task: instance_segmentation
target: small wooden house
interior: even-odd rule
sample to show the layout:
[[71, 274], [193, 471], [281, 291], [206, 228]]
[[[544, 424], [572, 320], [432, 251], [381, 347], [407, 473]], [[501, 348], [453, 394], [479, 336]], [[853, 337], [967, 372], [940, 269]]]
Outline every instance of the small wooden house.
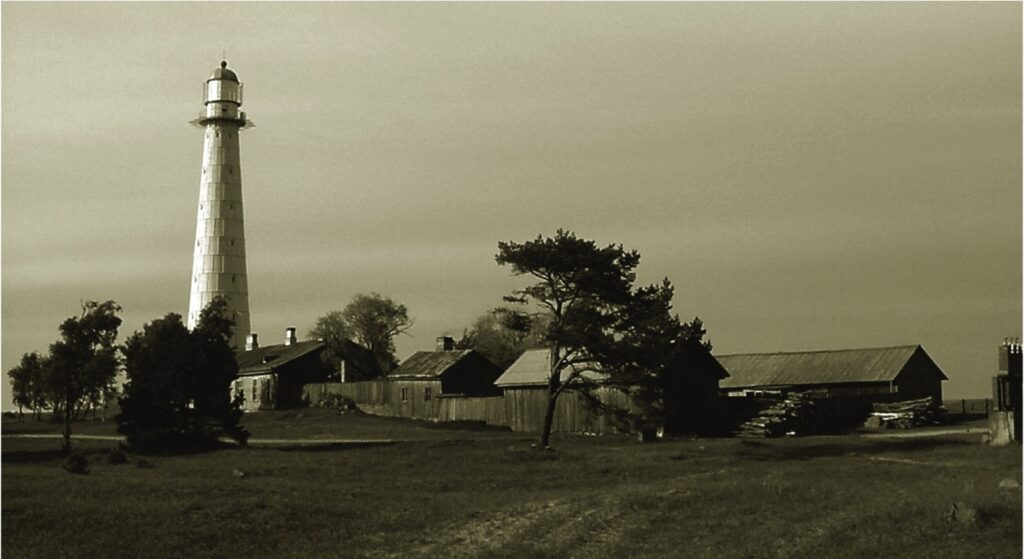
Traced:
[[476, 350], [458, 350], [454, 348], [454, 340], [449, 337], [438, 338], [436, 351], [420, 351], [413, 354], [388, 375], [388, 400], [396, 416], [404, 417], [437, 420], [439, 416], [439, 397], [454, 396], [496, 396], [498, 392], [493, 383], [501, 373], [500, 369]]
[[297, 407], [303, 405], [302, 386], [309, 383], [340, 382], [357, 372], [362, 373], [369, 367], [373, 357], [368, 350], [352, 342], [347, 343], [348, 355], [336, 369], [322, 358], [327, 346], [321, 340], [301, 341], [296, 340], [295, 328], [287, 328], [284, 344], [265, 346], [259, 346], [256, 334], [250, 334], [245, 351], [235, 352], [240, 372], [230, 389], [232, 396], [242, 396], [244, 410], [249, 411]]

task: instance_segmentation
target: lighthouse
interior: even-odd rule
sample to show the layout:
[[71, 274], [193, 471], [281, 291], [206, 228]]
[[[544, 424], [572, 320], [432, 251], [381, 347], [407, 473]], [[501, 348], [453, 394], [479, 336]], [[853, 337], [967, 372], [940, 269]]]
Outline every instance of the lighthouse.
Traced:
[[193, 123], [204, 130], [204, 142], [188, 318], [188, 328], [194, 328], [204, 307], [218, 296], [227, 300], [227, 314], [235, 321], [233, 345], [241, 349], [250, 330], [246, 268], [239, 142], [239, 131], [250, 125], [240, 108], [242, 104], [242, 86], [236, 74], [223, 61], [206, 82], [203, 109]]

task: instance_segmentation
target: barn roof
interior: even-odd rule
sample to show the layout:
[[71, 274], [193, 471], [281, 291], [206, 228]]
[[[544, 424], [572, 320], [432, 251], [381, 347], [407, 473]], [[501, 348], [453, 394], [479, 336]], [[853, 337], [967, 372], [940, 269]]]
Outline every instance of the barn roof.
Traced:
[[474, 350], [452, 350], [447, 351], [418, 351], [400, 364], [395, 370], [388, 374], [388, 378], [422, 378], [426, 379], [439, 377], [461, 360], [474, 352]]
[[[550, 358], [548, 349], [526, 350], [494, 383], [500, 387], [547, 385], [550, 374]], [[592, 371], [585, 371], [582, 376], [589, 380], [599, 380], [601, 377], [599, 373]]]
[[298, 342], [288, 345], [283, 344], [259, 347], [252, 350], [236, 352], [236, 359], [239, 364], [239, 375], [250, 375], [271, 372], [275, 369], [312, 352], [322, 350], [325, 344], [320, 341], [313, 340]]
[[731, 375], [721, 381], [720, 387], [725, 389], [761, 386], [773, 386], [884, 382], [892, 381], [902, 372], [911, 359], [918, 355], [926, 360], [943, 381], [947, 378], [919, 344], [891, 347], [775, 353], [739, 354], [715, 356]]

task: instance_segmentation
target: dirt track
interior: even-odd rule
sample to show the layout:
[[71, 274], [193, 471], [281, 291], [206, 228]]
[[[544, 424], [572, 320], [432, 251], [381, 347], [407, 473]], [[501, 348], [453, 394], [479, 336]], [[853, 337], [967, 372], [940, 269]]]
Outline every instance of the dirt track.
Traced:
[[723, 469], [715, 471], [689, 475], [656, 483], [628, 483], [609, 491], [585, 493], [576, 498], [522, 504], [468, 523], [464, 521], [422, 537], [414, 547], [377, 555], [382, 559], [409, 557], [487, 557], [516, 546], [518, 542], [543, 543], [543, 547], [552, 555], [568, 558], [605, 557], [608, 544], [621, 540], [632, 519], [634, 506], [652, 498], [669, 496], [680, 497], [685, 495], [693, 483], [722, 476], [731, 470]]

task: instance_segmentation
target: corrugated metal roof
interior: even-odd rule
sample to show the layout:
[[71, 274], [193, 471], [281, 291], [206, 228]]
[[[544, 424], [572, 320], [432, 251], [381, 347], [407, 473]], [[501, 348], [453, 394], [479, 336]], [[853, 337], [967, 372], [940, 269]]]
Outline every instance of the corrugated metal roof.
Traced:
[[415, 353], [399, 365], [388, 377], [437, 378], [461, 359], [473, 352], [473, 350], [457, 350], [455, 351], [420, 351]]
[[[526, 350], [495, 382], [496, 386], [503, 387], [547, 385], [550, 375], [550, 358], [548, 349]], [[601, 375], [593, 371], [585, 371], [582, 376], [590, 380], [600, 380]]]
[[[918, 350], [931, 361], [920, 345], [890, 347], [799, 352], [721, 355], [716, 357], [731, 375], [721, 381], [720, 388], [741, 388], [748, 387], [873, 382], [888, 382], [894, 380]], [[945, 379], [940, 369], [939, 374]]]
[[322, 349], [324, 345], [323, 342], [311, 340], [287, 345], [283, 344], [259, 347], [253, 350], [236, 352], [236, 358], [239, 368], [240, 375], [268, 372], [308, 353]]

